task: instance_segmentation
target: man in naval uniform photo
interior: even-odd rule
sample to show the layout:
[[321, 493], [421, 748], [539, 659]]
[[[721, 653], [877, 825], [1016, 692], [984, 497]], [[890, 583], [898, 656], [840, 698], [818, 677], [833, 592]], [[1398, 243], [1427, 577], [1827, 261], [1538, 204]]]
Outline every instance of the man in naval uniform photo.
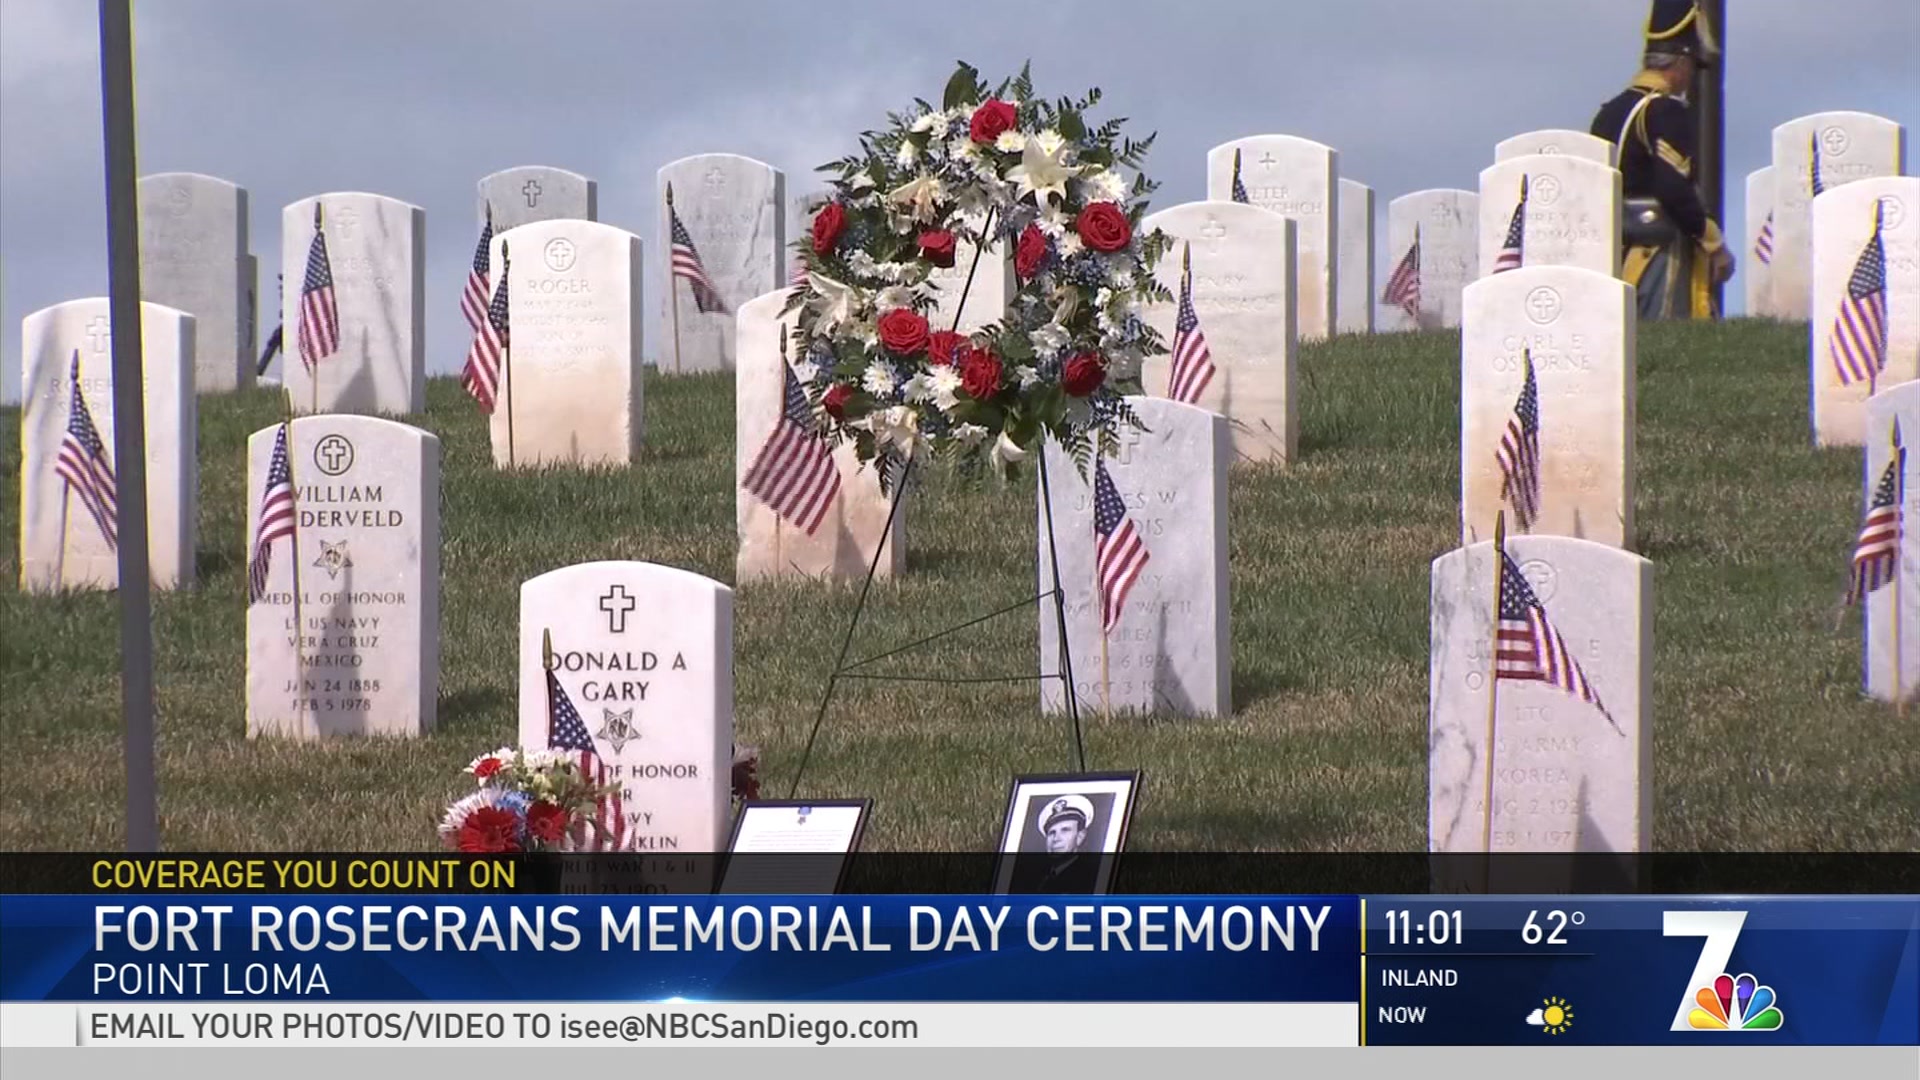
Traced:
[[1034, 825], [1045, 848], [1045, 855], [1023, 853], [1019, 856], [1010, 891], [1015, 893], [1068, 894], [1092, 894], [1098, 886], [1102, 854], [1097, 843], [1091, 843], [1096, 817], [1092, 801], [1081, 795], [1064, 795], [1047, 798]]

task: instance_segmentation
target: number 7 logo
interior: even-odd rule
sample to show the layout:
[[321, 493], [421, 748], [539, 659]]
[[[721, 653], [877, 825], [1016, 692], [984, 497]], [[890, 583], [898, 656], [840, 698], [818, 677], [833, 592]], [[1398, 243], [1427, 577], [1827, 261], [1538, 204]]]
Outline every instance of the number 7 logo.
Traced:
[[1747, 914], [1743, 911], [1668, 911], [1663, 913], [1663, 936], [1699, 936], [1705, 939], [1698, 959], [1675, 1012], [1670, 1031], [1708, 1030], [1775, 1031], [1783, 1024], [1783, 1015], [1775, 1005], [1777, 998], [1771, 987], [1760, 985], [1754, 975], [1742, 973], [1737, 979], [1729, 973], [1729, 963]]

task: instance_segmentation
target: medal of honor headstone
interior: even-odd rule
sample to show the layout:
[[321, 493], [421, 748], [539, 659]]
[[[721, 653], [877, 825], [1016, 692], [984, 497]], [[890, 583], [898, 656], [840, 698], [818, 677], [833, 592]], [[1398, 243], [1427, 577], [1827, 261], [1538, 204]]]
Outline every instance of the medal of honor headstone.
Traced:
[[1772, 129], [1774, 252], [1771, 268], [1774, 317], [1799, 320], [1809, 319], [1813, 300], [1811, 217], [1816, 165], [1820, 189], [1831, 190], [1858, 180], [1903, 175], [1907, 164], [1903, 126], [1891, 120], [1863, 112], [1840, 111], [1814, 114], [1791, 120]]
[[162, 173], [139, 178], [141, 298], [186, 312], [195, 318], [195, 387], [199, 393], [224, 392], [251, 386], [254, 379], [252, 291], [254, 284], [252, 256], [248, 253], [248, 201], [245, 189], [215, 177], [192, 173]]
[[[1852, 597], [1864, 610], [1862, 676], [1865, 693], [1879, 701], [1911, 701], [1920, 685], [1920, 569], [1914, 562], [1920, 555], [1920, 537], [1909, 523], [1920, 519], [1920, 485], [1916, 485], [1912, 447], [1920, 435], [1920, 381], [1910, 381], [1880, 392], [1867, 401], [1862, 526], [1854, 563], [1855, 587], [1861, 594]], [[1896, 424], [1901, 446], [1895, 447]]]
[[[1216, 373], [1191, 403], [1223, 414], [1228, 420], [1236, 459], [1285, 463], [1295, 456], [1298, 444], [1294, 257], [1295, 223], [1277, 213], [1228, 200], [1181, 204], [1145, 217], [1142, 230], [1161, 229], [1190, 252], [1193, 307]], [[1146, 362], [1142, 380], [1149, 393], [1170, 397], [1172, 358], [1162, 355]], [[1176, 335], [1177, 303], [1152, 305], [1145, 316], [1172, 348]], [[1169, 255], [1160, 260], [1154, 273], [1176, 299], [1181, 289], [1182, 261]]]
[[1479, 195], [1462, 189], [1429, 189], [1410, 193], [1393, 200], [1388, 207], [1388, 257], [1390, 265], [1398, 266], [1413, 244], [1417, 228], [1419, 240], [1419, 319], [1417, 324], [1398, 308], [1389, 308], [1393, 325], [1402, 329], [1427, 329], [1460, 326], [1463, 288], [1480, 276], [1478, 247]]
[[[1494, 716], [1492, 852], [1631, 852], [1651, 849], [1653, 563], [1604, 544], [1553, 536], [1508, 536], [1505, 547], [1558, 642], [1579, 668], [1571, 690], [1548, 677], [1499, 677]], [[1495, 544], [1482, 541], [1436, 558], [1431, 573], [1429, 843], [1435, 852], [1484, 852], [1490, 694], [1495, 693]], [[1517, 673], [1542, 667], [1529, 659], [1538, 634], [1519, 598], [1510, 596], [1513, 633], [1503, 640], [1501, 668]]]
[[543, 631], [551, 633], [556, 678], [593, 736], [595, 754], [621, 788], [621, 820], [613, 847], [629, 851], [693, 856], [724, 851], [730, 816], [733, 721], [732, 646], [732, 589], [688, 571], [648, 563], [609, 561], [567, 566], [525, 581], [521, 588], [519, 656], [519, 738], [523, 748], [549, 747], [549, 719], [543, 652]]
[[1480, 173], [1479, 264], [1481, 275], [1491, 275], [1526, 178], [1527, 206], [1524, 218], [1523, 266], [1575, 266], [1618, 277], [1620, 253], [1621, 173], [1606, 164], [1581, 157], [1563, 154], [1518, 156], [1497, 162]]
[[597, 182], [583, 175], [551, 166], [530, 165], [506, 169], [484, 176], [477, 184], [477, 224], [483, 224], [490, 205], [496, 234], [533, 222], [557, 219], [597, 221]]
[[[734, 363], [735, 309], [747, 300], [785, 285], [790, 270], [786, 245], [784, 173], [762, 162], [736, 154], [702, 154], [674, 161], [658, 170], [659, 228], [664, 273], [661, 370], [678, 373], [732, 369]], [[676, 214], [685, 236], [676, 237], [672, 221]]]
[[1250, 204], [1279, 213], [1295, 222], [1296, 328], [1301, 340], [1327, 337], [1335, 325], [1336, 297], [1338, 293], [1336, 226], [1339, 218], [1338, 153], [1331, 147], [1292, 135], [1255, 135], [1217, 146], [1208, 152], [1208, 200], [1232, 200], [1235, 154], [1240, 154], [1240, 179]]
[[[345, 191], [306, 198], [285, 206], [282, 216], [282, 321], [285, 339], [284, 382], [297, 411], [400, 415], [422, 411], [425, 406], [424, 288], [425, 215], [422, 208], [379, 195]], [[338, 325], [338, 349], [310, 367], [302, 360], [298, 344], [301, 307], [306, 298], [317, 202], [320, 208]]]
[[280, 432], [279, 424], [256, 432], [248, 439], [247, 548], [249, 574], [265, 551], [262, 594], [248, 606], [247, 733], [311, 739], [345, 735], [414, 736], [427, 732], [435, 723], [440, 652], [440, 441], [427, 431], [380, 418], [340, 414], [296, 418], [291, 424], [284, 467], [292, 489], [293, 534], [258, 544]]
[[[1224, 416], [1163, 398], [1129, 397], [1146, 430], [1125, 429], [1117, 456], [1099, 460], [1117, 503], [1107, 506], [1109, 521], [1100, 514], [1101, 478], [1091, 470], [1084, 480], [1056, 443], [1047, 443], [1054, 521], [1078, 699], [1083, 707], [1110, 711], [1223, 717], [1231, 714], [1231, 643], [1227, 551], [1227, 499], [1231, 444]], [[1059, 652], [1056, 616], [1050, 601], [1042, 601], [1039, 615], [1041, 672], [1050, 675]], [[1040, 589], [1048, 589], [1053, 579], [1044, 503], [1039, 506], [1038, 556]], [[1054, 678], [1042, 680], [1042, 710], [1050, 715], [1065, 712], [1064, 686]]]
[[535, 222], [496, 235], [492, 241], [490, 280], [497, 281], [510, 261], [509, 340], [489, 429], [496, 465], [535, 466], [554, 463], [574, 465], [630, 464], [644, 437], [642, 322], [643, 247], [641, 237], [610, 225], [571, 218]]
[[1565, 155], [1583, 158], [1603, 165], [1614, 166], [1614, 144], [1589, 133], [1564, 129], [1541, 129], [1509, 137], [1496, 145], [1493, 160], [1499, 162], [1517, 157], [1535, 155]]
[[1768, 166], [1749, 172], [1746, 182], [1745, 232], [1748, 242], [1746, 251], [1737, 253], [1742, 279], [1747, 317], [1773, 317], [1773, 303], [1771, 265], [1774, 240], [1773, 202], [1774, 194], [1773, 168]]
[[[1530, 356], [1536, 384], [1537, 459], [1533, 463], [1538, 501], [1537, 519], [1512, 531], [1577, 537], [1623, 548], [1633, 546], [1636, 326], [1632, 288], [1618, 279], [1572, 266], [1542, 266], [1482, 277], [1464, 290], [1461, 399], [1462, 543], [1491, 538], [1496, 513], [1505, 506], [1511, 523], [1521, 496], [1515, 491], [1503, 496], [1502, 444], [1525, 442], [1519, 406]], [[1507, 455], [1518, 462], [1530, 456], [1514, 450]]]
[[[64, 302], [29, 314], [22, 323], [21, 587], [28, 591], [117, 588], [119, 578], [117, 554], [117, 479], [109, 300], [103, 297]], [[153, 587], [172, 590], [194, 582], [198, 508], [197, 419], [195, 380], [196, 322], [190, 314], [155, 303], [141, 302], [141, 332], [145, 378], [146, 479], [150, 573]], [[60, 466], [70, 430], [74, 432], [71, 458], [78, 485], [66, 479]], [[81, 406], [76, 424], [72, 376], [77, 352]]]
[[784, 290], [764, 294], [742, 305], [738, 314], [736, 390], [736, 486], [739, 547], [736, 563], [736, 582], [766, 577], [797, 577], [858, 580], [873, 562], [876, 544], [886, 544], [874, 576], [888, 578], [904, 570], [905, 504], [892, 517], [892, 531], [887, 530], [891, 501], [880, 489], [875, 472], [862, 469], [852, 444], [842, 444], [831, 452], [839, 477], [839, 490], [812, 533], [783, 518], [748, 487], [749, 472], [781, 422], [785, 391], [780, 335], [791, 332], [792, 321], [780, 315], [790, 293]]
[[1338, 263], [1337, 268], [1338, 294], [1336, 304], [1337, 330], [1342, 333], [1372, 333], [1374, 328], [1375, 269], [1374, 264], [1374, 193], [1370, 186], [1342, 177], [1339, 181]]
[[1834, 187], [1812, 200], [1813, 314], [1810, 326], [1810, 368], [1814, 440], [1819, 446], [1857, 446], [1869, 442], [1865, 405], [1875, 390], [1920, 378], [1920, 177], [1879, 177]]

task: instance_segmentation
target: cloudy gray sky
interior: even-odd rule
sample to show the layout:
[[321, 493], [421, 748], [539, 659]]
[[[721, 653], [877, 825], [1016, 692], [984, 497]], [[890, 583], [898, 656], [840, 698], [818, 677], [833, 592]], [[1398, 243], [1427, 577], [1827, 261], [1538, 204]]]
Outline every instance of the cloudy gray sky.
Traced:
[[[757, 157], [786, 171], [790, 193], [813, 188], [812, 168], [853, 148], [853, 136], [919, 96], [936, 99], [957, 58], [998, 76], [1031, 57], [1039, 89], [1051, 97], [1101, 85], [1108, 110], [1161, 137], [1148, 163], [1162, 207], [1204, 196], [1205, 150], [1237, 136], [1275, 131], [1321, 140], [1341, 151], [1341, 173], [1375, 187], [1381, 242], [1387, 201], [1424, 187], [1474, 187], [1498, 140], [1526, 129], [1587, 126], [1594, 109], [1634, 73], [1645, 0], [1320, 0], [1316, 3], [975, 0], [962, 4], [811, 3], [723, 0], [704, 4], [600, 0], [148, 0], [135, 6], [140, 171], [197, 171], [227, 178], [250, 190], [252, 247], [262, 266], [261, 301], [272, 305], [281, 205], [335, 189], [376, 191], [426, 208], [429, 371], [456, 370], [467, 342], [456, 302], [474, 241], [474, 184], [484, 173], [519, 164], [555, 164], [598, 179], [601, 220], [641, 233], [649, 248], [649, 309], [659, 282], [654, 236], [654, 170], [683, 155], [719, 150]], [[43, 306], [107, 290], [96, 8], [86, 0], [3, 0], [0, 12], [0, 394], [17, 399], [21, 317]], [[1740, 229], [1745, 173], [1767, 163], [1771, 127], [1807, 112], [1852, 108], [1920, 124], [1920, 5], [1908, 0], [1734, 0], [1728, 39], [1728, 220]]]

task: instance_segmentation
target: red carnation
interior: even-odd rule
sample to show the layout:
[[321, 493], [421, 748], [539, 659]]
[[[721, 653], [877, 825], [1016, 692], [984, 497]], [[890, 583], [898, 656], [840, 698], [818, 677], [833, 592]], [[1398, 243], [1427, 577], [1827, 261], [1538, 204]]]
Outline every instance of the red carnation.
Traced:
[[1104, 360], [1097, 353], [1089, 352], [1077, 355], [1067, 362], [1063, 370], [1062, 387], [1067, 394], [1077, 397], [1084, 397], [1092, 393], [1103, 384], [1106, 372]]
[[812, 223], [812, 245], [816, 254], [825, 255], [831, 252], [844, 229], [846, 220], [846, 211], [838, 202], [830, 202], [819, 210]]
[[1095, 251], [1112, 252], [1126, 248], [1132, 239], [1132, 226], [1126, 214], [1117, 204], [1109, 202], [1095, 202], [1085, 207], [1077, 217], [1076, 230], [1087, 247]]
[[985, 401], [997, 394], [1002, 379], [1003, 369], [1001, 362], [992, 352], [967, 345], [957, 355], [962, 378], [962, 389], [973, 399]]
[[836, 419], [844, 419], [845, 406], [853, 394], [852, 388], [844, 384], [835, 384], [828, 389], [823, 396], [822, 401], [823, 408], [828, 414]]
[[1017, 112], [1014, 106], [995, 98], [990, 98], [976, 109], [970, 120], [970, 136], [975, 143], [992, 144], [1002, 134], [1014, 128], [1017, 123]]
[[920, 233], [917, 241], [921, 255], [937, 267], [948, 268], [955, 264], [956, 239], [953, 233], [947, 230], [928, 230]]
[[554, 803], [543, 801], [536, 801], [530, 805], [527, 811], [527, 828], [531, 839], [547, 845], [556, 845], [564, 839], [570, 815], [564, 808]]
[[951, 365], [954, 361], [957, 353], [968, 341], [967, 336], [953, 331], [941, 330], [932, 332], [929, 337], [928, 352], [930, 362], [935, 365]]
[[495, 853], [518, 852], [522, 849], [518, 841], [519, 818], [511, 811], [491, 806], [480, 806], [470, 812], [457, 833], [458, 850], [469, 853]]
[[898, 308], [888, 312], [878, 320], [876, 328], [880, 342], [888, 351], [901, 356], [910, 356], [928, 345], [929, 327], [926, 319], [909, 308]]
[[1020, 280], [1029, 280], [1034, 276], [1047, 254], [1047, 240], [1036, 224], [1029, 224], [1018, 238], [1015, 256], [1015, 268]]
[[497, 757], [487, 757], [477, 762], [472, 769], [472, 775], [478, 779], [484, 779], [497, 773], [504, 767], [501, 759]]

